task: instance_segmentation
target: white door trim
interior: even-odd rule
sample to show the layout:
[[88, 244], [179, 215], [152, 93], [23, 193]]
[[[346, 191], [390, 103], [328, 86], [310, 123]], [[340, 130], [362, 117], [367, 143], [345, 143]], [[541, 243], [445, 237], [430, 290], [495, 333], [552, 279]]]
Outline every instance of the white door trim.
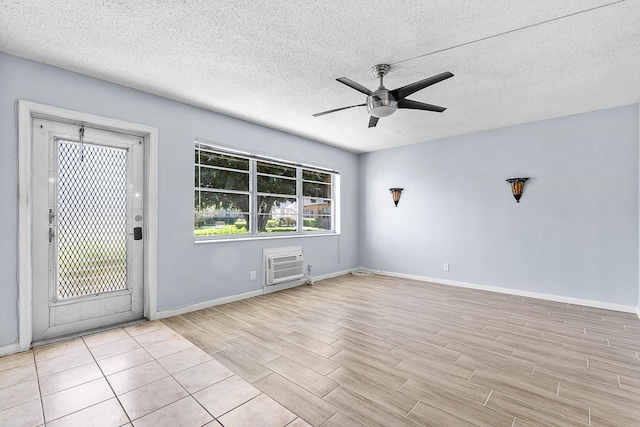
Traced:
[[35, 117], [80, 125], [85, 124], [96, 128], [135, 135], [143, 138], [145, 146], [145, 199], [145, 222], [146, 232], [144, 242], [144, 316], [152, 320], [157, 318], [157, 206], [158, 184], [158, 132], [157, 128], [127, 122], [20, 100], [19, 104], [18, 133], [18, 175], [19, 179], [18, 198], [18, 269], [19, 299], [19, 350], [27, 350], [32, 344], [32, 267], [31, 250], [32, 226], [31, 179], [32, 157], [32, 122]]

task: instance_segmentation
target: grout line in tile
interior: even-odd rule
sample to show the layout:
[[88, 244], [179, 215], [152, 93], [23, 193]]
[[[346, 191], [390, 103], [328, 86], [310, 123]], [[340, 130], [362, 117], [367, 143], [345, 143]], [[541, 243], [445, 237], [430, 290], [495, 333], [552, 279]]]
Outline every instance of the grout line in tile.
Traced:
[[42, 397], [42, 392], [40, 386], [40, 377], [38, 373], [38, 367], [36, 363], [35, 357], [35, 353], [33, 350], [32, 353], [34, 367], [36, 374], [36, 380], [38, 389], [38, 393], [42, 418], [43, 423], [45, 423], [44, 408]]
[[321, 427], [325, 426], [328, 422], [338, 415], [341, 411], [339, 410], [329, 418], [323, 422], [320, 426]]
[[192, 396], [194, 395], [188, 392], [187, 392], [192, 399], [201, 407], [213, 418], [213, 420], [217, 421], [218, 419], [201, 404], [199, 400]]
[[323, 376], [327, 377], [332, 373], [336, 371], [336, 370], [342, 366], [343, 365], [340, 365], [336, 367], [336, 368], [329, 372], [325, 375]]
[[400, 344], [397, 345], [393, 348], [385, 353], [385, 354], [389, 354], [394, 350], [395, 350], [400, 347]]
[[493, 392], [493, 390], [490, 390], [490, 392], [487, 397], [483, 405], [484, 406], [486, 406]]
[[408, 416], [414, 408], [423, 400], [419, 399], [417, 401], [407, 413], [405, 416], [405, 417], [409, 417]]
[[[226, 412], [222, 414], [217, 418], [214, 417], [214, 419], [218, 420], [218, 419], [227, 414], [238, 408], [239, 408], [255, 399], [259, 396], [263, 394], [265, 394], [268, 398], [269, 396], [268, 395], [262, 392], [259, 393], [259, 394], [244, 402], [230, 409]], [[298, 417], [298, 415], [294, 413], [295, 416]], [[289, 410], [289, 411], [293, 413], [293, 411]], [[283, 406], [284, 408], [284, 405], [280, 405]]]
[[[90, 352], [95, 364], [96, 364], [102, 375], [105, 381], [108, 385], [121, 408], [130, 423], [133, 421], [125, 409], [121, 402], [119, 397], [108, 380], [102, 368], [95, 358], [93, 354], [93, 353]], [[83, 337], [83, 341], [84, 343], [84, 339]], [[86, 347], [86, 343], [85, 341], [85, 345]]]
[[468, 382], [470, 381], [473, 376], [477, 371], [477, 369], [474, 369], [474, 370], [469, 377], [465, 380]]
[[398, 391], [400, 391], [404, 385], [405, 386], [413, 377], [408, 377], [410, 378], [406, 380], [401, 386], [396, 389]]

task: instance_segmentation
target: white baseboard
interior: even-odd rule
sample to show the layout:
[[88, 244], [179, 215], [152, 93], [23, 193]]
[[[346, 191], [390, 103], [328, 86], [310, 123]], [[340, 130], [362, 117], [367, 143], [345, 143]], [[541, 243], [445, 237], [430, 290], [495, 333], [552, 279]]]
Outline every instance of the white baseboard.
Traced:
[[[303, 280], [298, 282], [287, 283], [280, 285], [269, 286], [268, 289], [262, 288], [257, 290], [207, 301], [164, 311], [158, 312], [157, 311], [155, 319], [160, 319], [203, 309], [218, 305], [220, 305], [245, 299], [277, 291], [286, 289], [304, 284]], [[339, 276], [351, 273], [354, 269], [350, 269], [317, 276], [313, 278], [314, 282]]]
[[157, 319], [165, 318], [203, 309], [218, 305], [220, 305], [245, 299], [264, 294], [263, 293], [263, 288], [258, 290], [252, 291], [211, 300], [169, 310], [157, 312]]
[[314, 283], [318, 281], [319, 281], [332, 278], [349, 274], [355, 270], [355, 268], [351, 268], [353, 269], [344, 270], [336, 272], [326, 274], [313, 277], [313, 279]]
[[487, 291], [520, 296], [551, 301], [611, 310], [620, 312], [635, 313], [640, 317], [640, 307], [599, 301], [554, 295], [520, 290], [516, 289], [491, 286], [472, 283], [455, 281], [437, 278], [433, 278], [394, 272], [380, 271], [376, 271], [377, 274], [420, 281], [453, 286]]
[[0, 347], [0, 357], [16, 353], [23, 351], [19, 343], [13, 343], [15, 344], [11, 344]]

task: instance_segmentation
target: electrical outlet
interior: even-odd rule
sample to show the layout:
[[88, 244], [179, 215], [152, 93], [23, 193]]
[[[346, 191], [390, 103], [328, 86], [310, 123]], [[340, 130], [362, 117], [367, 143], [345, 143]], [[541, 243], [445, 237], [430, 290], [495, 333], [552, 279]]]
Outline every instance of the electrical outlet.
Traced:
[[256, 280], [256, 271], [250, 271], [250, 280]]
[[449, 271], [449, 263], [444, 263], [444, 266], [443, 267], [444, 271]]

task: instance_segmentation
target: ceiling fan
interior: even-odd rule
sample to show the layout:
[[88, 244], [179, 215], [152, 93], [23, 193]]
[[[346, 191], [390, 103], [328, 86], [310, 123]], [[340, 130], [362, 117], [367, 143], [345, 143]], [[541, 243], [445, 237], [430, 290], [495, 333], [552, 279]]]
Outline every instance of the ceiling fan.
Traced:
[[383, 78], [390, 70], [390, 65], [386, 64], [378, 64], [373, 67], [372, 71], [375, 77], [380, 79], [380, 85], [377, 90], [372, 91], [361, 85], [345, 77], [338, 78], [337, 81], [346, 85], [366, 95], [367, 99], [366, 103], [339, 108], [313, 114], [316, 117], [335, 112], [355, 107], [366, 106], [370, 116], [369, 127], [374, 127], [377, 125], [379, 118], [388, 116], [392, 114], [398, 109], [409, 109], [430, 111], [437, 112], [444, 112], [446, 108], [416, 101], [406, 99], [406, 97], [429, 86], [454, 76], [451, 72], [446, 72], [427, 78], [405, 86], [392, 90], [386, 89], [383, 84]]

